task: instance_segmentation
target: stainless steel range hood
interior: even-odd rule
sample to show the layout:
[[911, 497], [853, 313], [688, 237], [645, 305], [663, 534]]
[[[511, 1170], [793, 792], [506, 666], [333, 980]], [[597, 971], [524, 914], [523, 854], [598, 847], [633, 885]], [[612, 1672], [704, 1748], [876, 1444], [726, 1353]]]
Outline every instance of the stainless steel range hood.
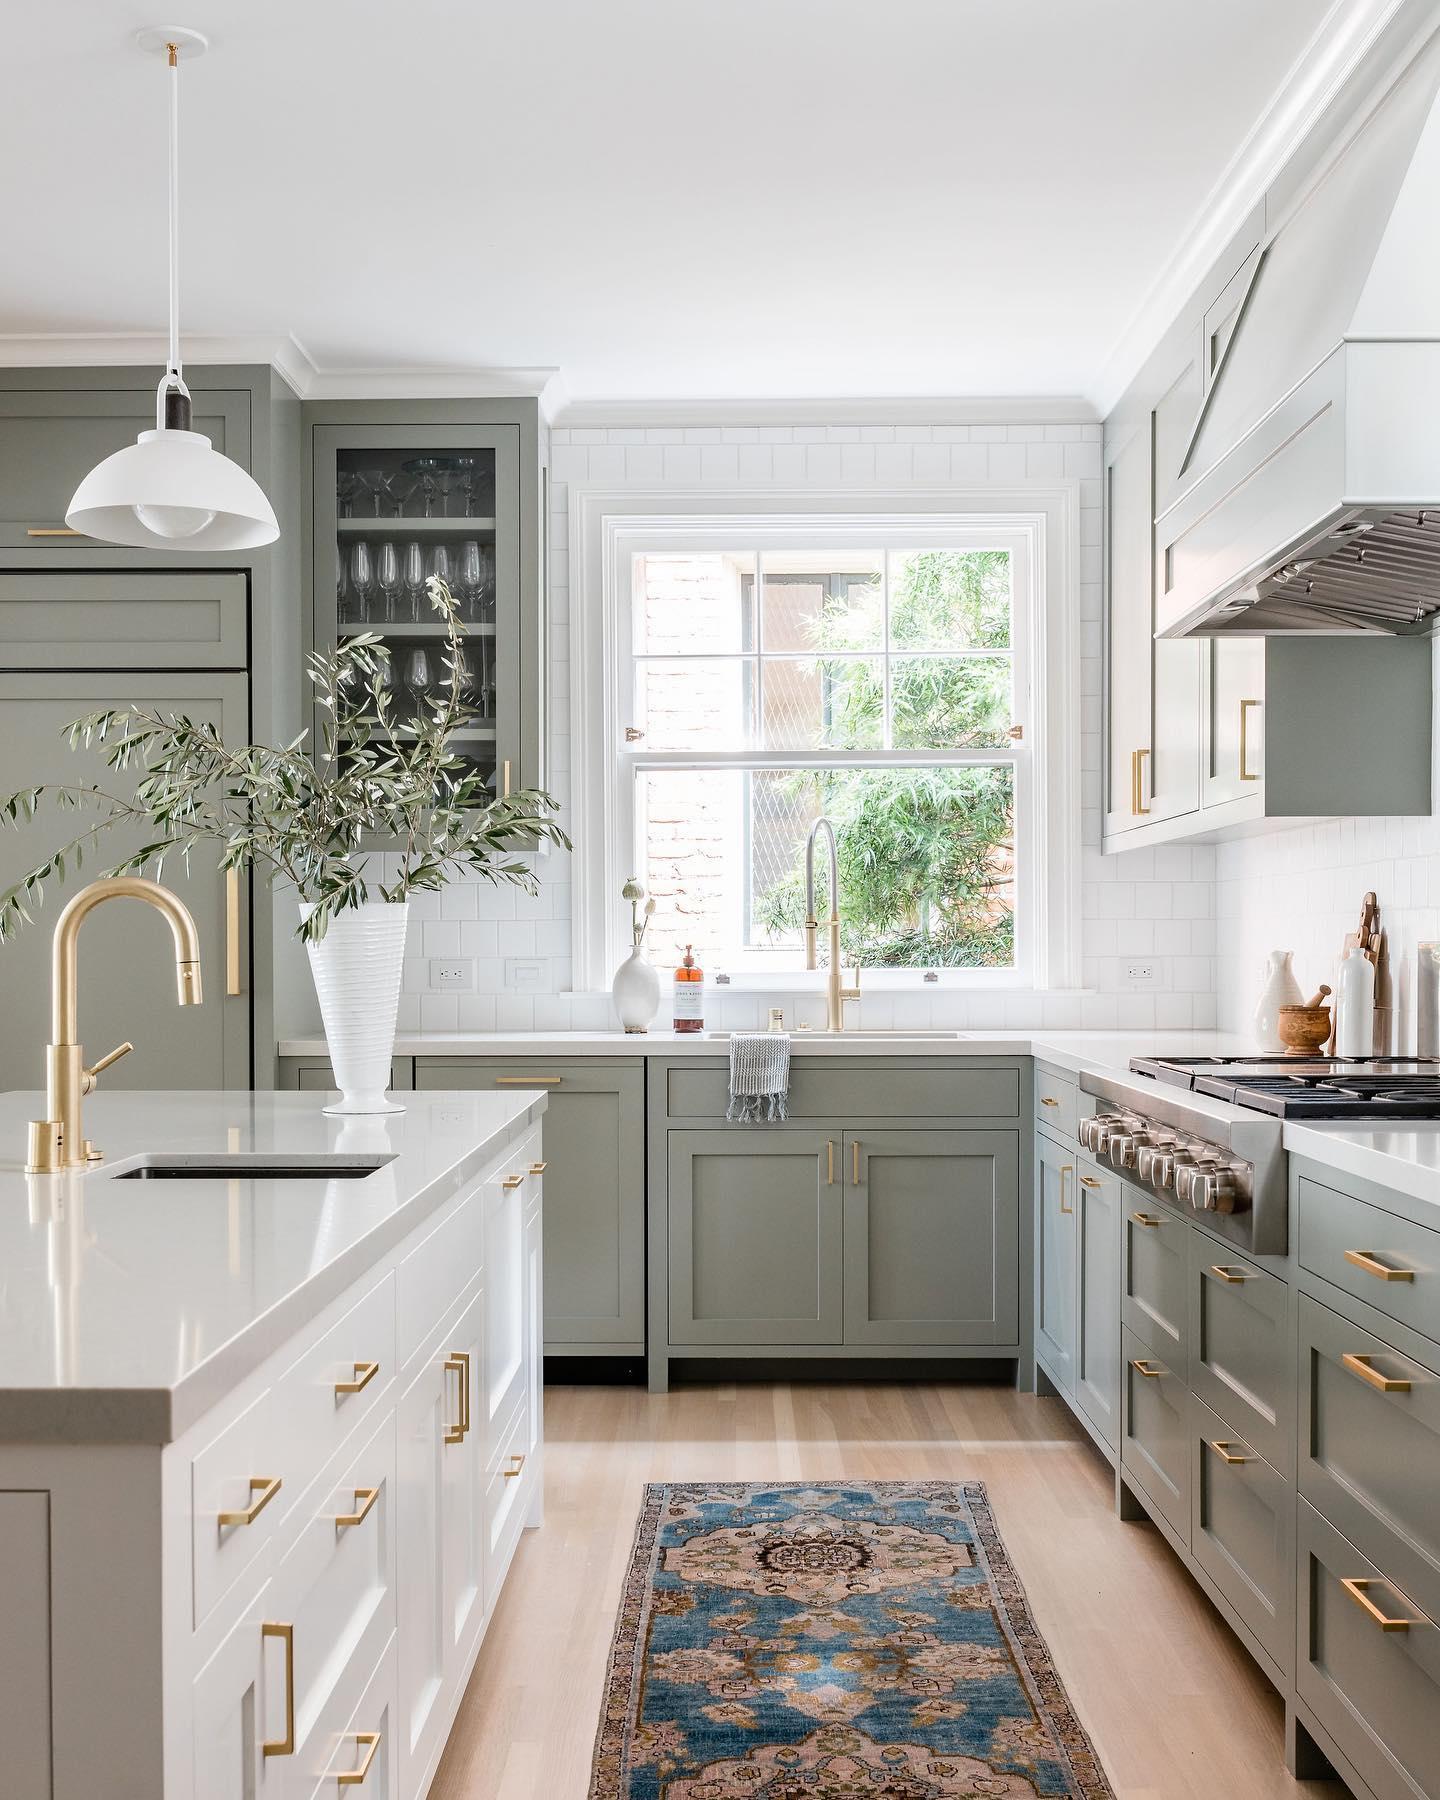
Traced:
[[1216, 354], [1186, 453], [1177, 499], [1156, 522], [1157, 624], [1160, 637], [1311, 633], [1423, 633], [1440, 628], [1440, 85], [1440, 38], [1435, 38], [1315, 170], [1267, 196], [1264, 233], [1239, 277], [1245, 293], [1227, 343]]

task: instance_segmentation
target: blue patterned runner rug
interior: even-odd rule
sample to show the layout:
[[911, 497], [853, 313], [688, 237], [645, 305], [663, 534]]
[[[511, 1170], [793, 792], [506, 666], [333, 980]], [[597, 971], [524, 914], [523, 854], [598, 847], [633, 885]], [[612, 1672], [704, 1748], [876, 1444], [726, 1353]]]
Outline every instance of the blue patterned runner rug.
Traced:
[[847, 1481], [832, 1483], [653, 1484], [647, 1487], [619, 1611], [593, 1765], [590, 1800], [1021, 1800], [1035, 1796], [1112, 1800], [1112, 1790], [1065, 1693], [994, 1524], [982, 1483]]

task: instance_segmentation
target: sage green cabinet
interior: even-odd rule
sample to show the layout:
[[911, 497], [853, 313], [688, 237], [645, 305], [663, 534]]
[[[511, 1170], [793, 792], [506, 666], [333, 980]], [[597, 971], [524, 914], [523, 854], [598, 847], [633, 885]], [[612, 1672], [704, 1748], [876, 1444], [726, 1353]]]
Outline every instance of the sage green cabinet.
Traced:
[[1295, 1503], [1293, 1486], [1245, 1439], [1238, 1436], [1192, 1393], [1191, 1402], [1191, 1554], [1282, 1673], [1293, 1667], [1295, 1571], [1294, 1526]]
[[1112, 1453], [1118, 1451], [1120, 1399], [1120, 1308], [1122, 1184], [1113, 1172], [1082, 1157], [1076, 1162], [1073, 1224], [1076, 1249], [1074, 1387], [1075, 1402], [1097, 1437]]
[[244, 573], [204, 569], [149, 572], [51, 568], [0, 571], [0, 667], [67, 671], [83, 669], [246, 669], [248, 653], [247, 581]]
[[1190, 1531], [1190, 1397], [1182, 1368], [1152, 1353], [1145, 1343], [1125, 1328], [1123, 1336], [1121, 1463], [1124, 1477], [1141, 1489], [1170, 1527], [1182, 1547], [1188, 1546]]
[[844, 1185], [838, 1165], [841, 1145], [823, 1132], [809, 1130], [671, 1131], [668, 1150], [669, 1334], [672, 1345], [837, 1345], [844, 1341]]
[[644, 1064], [639, 1058], [547, 1059], [530, 1064], [522, 1059], [420, 1057], [415, 1062], [416, 1091], [533, 1086], [545, 1092], [544, 1318], [545, 1352], [550, 1355], [638, 1355], [644, 1352], [645, 1253]]
[[[182, 1008], [175, 1003], [174, 948], [163, 922], [139, 901], [110, 901], [87, 920], [80, 941], [80, 1030], [91, 1058], [128, 1039], [136, 1047], [102, 1077], [106, 1089], [246, 1089], [250, 1084], [250, 924], [246, 882], [227, 883], [214, 852], [202, 844], [192, 855], [188, 870], [178, 857], [164, 864], [163, 879], [194, 914], [200, 942], [204, 1005]], [[78, 716], [125, 704], [147, 705], [212, 725], [233, 742], [245, 738], [248, 688], [245, 674], [161, 673], [126, 678], [100, 673], [0, 673], [0, 785], [10, 791], [45, 784], [99, 783], [118, 790], [133, 789], [138, 776], [107, 769], [100, 748], [70, 750], [64, 727]], [[45, 904], [19, 940], [0, 949], [0, 1006], [6, 1025], [0, 1037], [0, 1090], [43, 1086], [45, 1046], [51, 1036], [49, 937], [64, 900], [145, 839], [137, 829], [120, 825], [62, 878], [46, 883]], [[0, 888], [8, 887], [52, 849], [80, 833], [93, 814], [45, 810], [33, 824], [0, 834]]]
[[850, 1345], [974, 1345], [1014, 1343], [1018, 1330], [1018, 1135], [1013, 1131], [915, 1129], [845, 1133], [843, 1156], [845, 1180], [845, 1342]]
[[1035, 1313], [1036, 1358], [1047, 1376], [1064, 1395], [1073, 1394], [1076, 1329], [1076, 1275], [1075, 1152], [1037, 1133], [1035, 1166], [1036, 1180], [1035, 1258], [1036, 1278]]
[[[334, 1092], [336, 1087], [330, 1062], [322, 1058], [285, 1058], [280, 1061], [278, 1086], [281, 1091]], [[413, 1060], [406, 1057], [394, 1057], [391, 1064], [391, 1076], [387, 1088], [388, 1092], [402, 1092], [414, 1089]]]

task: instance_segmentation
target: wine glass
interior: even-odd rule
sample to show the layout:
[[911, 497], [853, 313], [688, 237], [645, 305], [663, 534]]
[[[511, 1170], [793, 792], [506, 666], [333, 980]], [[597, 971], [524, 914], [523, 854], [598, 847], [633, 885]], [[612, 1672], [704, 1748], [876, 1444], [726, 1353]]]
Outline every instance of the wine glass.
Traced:
[[435, 681], [428, 651], [421, 647], [415, 647], [409, 653], [406, 660], [404, 678], [406, 686], [414, 700], [414, 715], [417, 720], [421, 717], [425, 700], [434, 691]]
[[403, 545], [402, 562], [403, 585], [409, 604], [409, 614], [412, 622], [420, 622], [425, 598], [425, 567], [423, 550], [418, 540], [411, 539]]
[[453, 589], [453, 581], [454, 575], [451, 554], [447, 546], [442, 543], [432, 547], [428, 561], [427, 573], [429, 577], [437, 578]]
[[387, 540], [379, 544], [376, 567], [376, 581], [384, 600], [384, 617], [387, 623], [393, 623], [396, 616], [396, 599], [401, 589], [402, 579], [398, 549], [393, 541]]
[[418, 484], [413, 476], [402, 469], [381, 477], [383, 488], [393, 507], [392, 517], [399, 518], [403, 516], [405, 506]]
[[483, 576], [483, 567], [479, 542], [471, 538], [460, 545], [458, 556], [457, 581], [457, 593], [463, 604], [464, 616], [470, 619], [478, 618]]
[[424, 495], [424, 518], [429, 519], [434, 516], [434, 501], [439, 489], [437, 474], [439, 465], [436, 458], [426, 456], [409, 459], [403, 466], [404, 471], [419, 479]]
[[341, 626], [354, 623], [358, 609], [347, 563], [342, 548], [337, 543], [336, 552], [336, 575], [337, 621]]
[[351, 470], [342, 470], [337, 475], [336, 487], [341, 517], [348, 518], [353, 516], [354, 504], [359, 486], [359, 477]]
[[493, 623], [496, 616], [496, 553], [493, 545], [484, 545], [481, 552], [482, 563], [481, 574], [477, 596], [476, 619], [481, 622]]
[[370, 544], [363, 539], [356, 541], [352, 547], [350, 561], [350, 583], [358, 608], [358, 619], [363, 622], [369, 618], [369, 604], [374, 592], [374, 571]]

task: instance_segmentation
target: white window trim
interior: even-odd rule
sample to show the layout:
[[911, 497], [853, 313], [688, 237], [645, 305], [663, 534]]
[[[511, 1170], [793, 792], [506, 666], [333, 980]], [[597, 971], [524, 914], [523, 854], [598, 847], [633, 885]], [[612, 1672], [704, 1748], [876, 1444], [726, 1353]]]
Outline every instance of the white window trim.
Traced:
[[[1040, 756], [1017, 759], [1017, 770], [1031, 772], [1022, 814], [1027, 823], [1029, 918], [1016, 921], [1031, 943], [1024, 971], [940, 970], [945, 988], [1047, 991], [1077, 987], [1080, 970], [1079, 482], [1057, 481], [958, 489], [842, 492], [651, 489], [575, 483], [570, 488], [572, 785], [574, 986], [579, 991], [604, 991], [627, 945], [628, 909], [619, 892], [630, 869], [618, 837], [631, 805], [616, 779], [617, 747], [623, 740], [622, 703], [629, 677], [630, 557], [636, 549], [689, 546], [708, 538], [729, 548], [749, 547], [757, 537], [793, 533], [812, 544], [870, 546], [878, 536], [977, 529], [1024, 540], [1032, 583], [1041, 603], [1033, 608], [1028, 732], [1039, 732]], [[732, 976], [733, 987], [775, 991], [814, 985], [814, 975], [778, 972]], [[921, 971], [866, 970], [866, 982], [873, 989], [917, 988]], [[1005, 760], [1005, 753], [954, 753], [933, 760], [960, 762]], [[757, 767], [784, 764], [784, 754], [764, 751], [753, 758]], [[914, 762], [912, 755], [880, 753], [875, 761]]]

